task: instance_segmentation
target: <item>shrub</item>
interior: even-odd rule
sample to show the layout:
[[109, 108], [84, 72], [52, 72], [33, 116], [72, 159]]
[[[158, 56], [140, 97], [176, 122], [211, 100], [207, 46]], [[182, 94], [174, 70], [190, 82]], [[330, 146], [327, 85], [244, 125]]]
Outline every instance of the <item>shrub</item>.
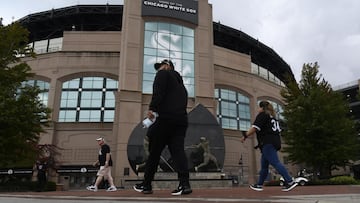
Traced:
[[329, 179], [330, 183], [330, 184], [335, 185], [348, 185], [357, 184], [357, 182], [353, 177], [347, 176], [336, 176], [338, 177], [334, 177]]
[[359, 181], [356, 181], [353, 177], [347, 176], [336, 176], [338, 177], [334, 177], [327, 179], [317, 180], [311, 181], [310, 185], [354, 185], [359, 184]]

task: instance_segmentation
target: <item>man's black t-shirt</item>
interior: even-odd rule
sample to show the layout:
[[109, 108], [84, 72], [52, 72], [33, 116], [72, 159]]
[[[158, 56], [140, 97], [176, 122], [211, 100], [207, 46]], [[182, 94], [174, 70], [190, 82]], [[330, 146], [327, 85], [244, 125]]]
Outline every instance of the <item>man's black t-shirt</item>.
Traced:
[[281, 149], [281, 144], [280, 133], [281, 131], [280, 126], [278, 120], [270, 115], [265, 113], [266, 112], [260, 112], [256, 117], [255, 121], [254, 122], [252, 126], [256, 128], [257, 138], [260, 149], [266, 144], [273, 144], [276, 149], [279, 150]]
[[[109, 145], [105, 144], [104, 143], [101, 147], [100, 151], [99, 149], [99, 154], [98, 158], [100, 166], [104, 166], [105, 164], [106, 158], [106, 154], [109, 153], [110, 153], [110, 149]], [[110, 155], [110, 159], [108, 165], [111, 166], [112, 166], [112, 160]]]

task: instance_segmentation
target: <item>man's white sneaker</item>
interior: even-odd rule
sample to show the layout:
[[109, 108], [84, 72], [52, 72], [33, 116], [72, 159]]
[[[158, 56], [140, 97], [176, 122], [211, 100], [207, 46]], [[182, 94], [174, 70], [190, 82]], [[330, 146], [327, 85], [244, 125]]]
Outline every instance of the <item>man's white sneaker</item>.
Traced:
[[109, 192], [117, 191], [117, 188], [114, 186], [109, 187], [106, 191]]
[[190, 186], [185, 186], [179, 185], [177, 189], [173, 190], [171, 194], [175, 196], [180, 195], [184, 195], [192, 193], [192, 190]]
[[92, 185], [91, 186], [87, 186], [86, 188], [87, 190], [96, 192], [98, 189], [96, 186]]

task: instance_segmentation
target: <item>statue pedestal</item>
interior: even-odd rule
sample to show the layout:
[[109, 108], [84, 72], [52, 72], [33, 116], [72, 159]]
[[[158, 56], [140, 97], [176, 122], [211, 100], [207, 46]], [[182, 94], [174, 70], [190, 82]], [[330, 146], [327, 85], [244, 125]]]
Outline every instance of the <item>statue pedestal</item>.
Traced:
[[[190, 172], [190, 183], [192, 188], [217, 188], [232, 187], [233, 183], [232, 178], [226, 178], [224, 173], [220, 172]], [[174, 189], [178, 186], [179, 182], [177, 178], [177, 173], [169, 172], [157, 172], [152, 183], [153, 189]], [[144, 173], [138, 173], [138, 179], [129, 179], [125, 180], [124, 188], [130, 188], [136, 183], [140, 183], [143, 178]]]

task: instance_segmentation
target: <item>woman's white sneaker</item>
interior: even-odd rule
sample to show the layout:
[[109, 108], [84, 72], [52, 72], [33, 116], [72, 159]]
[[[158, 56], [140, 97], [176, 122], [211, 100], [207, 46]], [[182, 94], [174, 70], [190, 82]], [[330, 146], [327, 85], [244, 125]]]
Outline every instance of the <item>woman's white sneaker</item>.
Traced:
[[295, 188], [295, 187], [299, 184], [294, 181], [292, 181], [292, 182], [287, 184], [283, 187], [282, 191], [287, 192]]

